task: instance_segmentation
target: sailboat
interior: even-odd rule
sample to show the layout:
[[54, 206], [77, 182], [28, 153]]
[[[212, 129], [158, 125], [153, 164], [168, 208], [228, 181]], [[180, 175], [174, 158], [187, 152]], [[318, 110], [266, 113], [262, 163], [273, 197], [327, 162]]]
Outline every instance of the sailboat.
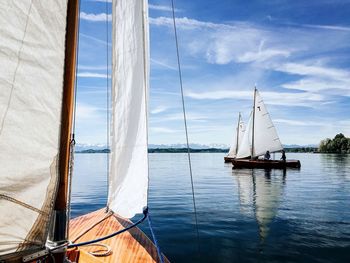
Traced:
[[234, 158], [235, 160], [238, 151], [238, 147], [240, 144], [242, 140], [245, 130], [245, 125], [242, 119], [241, 114], [242, 113], [239, 113], [237, 125], [236, 129], [236, 133], [234, 137], [234, 139], [231, 145], [228, 153], [224, 158], [225, 163], [233, 162], [232, 161]]
[[300, 168], [301, 165], [299, 160], [273, 160], [259, 159], [259, 156], [263, 155], [268, 151], [271, 153], [283, 151], [283, 147], [266, 107], [260, 94], [256, 88], [254, 88], [254, 93], [253, 108], [242, 139], [237, 151], [236, 157], [232, 160], [233, 168], [279, 168], [283, 169], [288, 167], [293, 168]]
[[[148, 29], [148, 9], [146, 0], [112, 0], [113, 33], [112, 46], [112, 102], [111, 147], [108, 198], [107, 207], [69, 221], [70, 185], [73, 165], [74, 135], [72, 128], [74, 107], [78, 32], [79, 0], [58, 0], [19, 1], [5, 0], [0, 3], [0, 39], [0, 83], [1, 87], [0, 102], [0, 262], [66, 262], [67, 258], [73, 262], [167, 262], [152, 242], [136, 225], [144, 220], [148, 215], [147, 203], [148, 187], [147, 122], [147, 109], [149, 70]], [[134, 224], [128, 219], [139, 213], [144, 216]]]

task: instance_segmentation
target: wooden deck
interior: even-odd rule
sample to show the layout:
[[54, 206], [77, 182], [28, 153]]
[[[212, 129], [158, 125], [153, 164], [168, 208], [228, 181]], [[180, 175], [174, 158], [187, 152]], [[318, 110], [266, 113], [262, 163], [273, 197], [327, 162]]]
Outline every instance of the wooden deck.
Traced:
[[[100, 242], [101, 243], [110, 247], [112, 252], [106, 256], [94, 256], [88, 253], [91, 252], [97, 252], [102, 253], [105, 249], [98, 246], [83, 246], [78, 249], [72, 249], [68, 251], [69, 259], [79, 262], [121, 262], [125, 263], [148, 262], [159, 262], [156, 249], [153, 243], [141, 230], [135, 227], [130, 230], [114, 237]], [[120, 230], [131, 224], [131, 221], [117, 216], [111, 213], [106, 213], [104, 208], [71, 220], [69, 226], [69, 240], [75, 243], [92, 240], [112, 233]], [[169, 262], [164, 256], [164, 262]]]

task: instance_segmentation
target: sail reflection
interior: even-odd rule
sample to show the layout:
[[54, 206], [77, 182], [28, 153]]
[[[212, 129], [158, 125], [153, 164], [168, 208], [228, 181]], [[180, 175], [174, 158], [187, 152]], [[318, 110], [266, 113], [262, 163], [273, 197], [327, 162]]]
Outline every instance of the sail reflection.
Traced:
[[269, 234], [270, 224], [276, 216], [280, 202], [282, 198], [286, 175], [286, 170], [269, 170], [257, 169], [253, 170], [246, 169], [242, 170], [233, 170], [233, 174], [236, 178], [237, 182], [240, 206], [240, 212], [247, 216], [254, 216], [258, 224], [259, 236], [262, 244]]

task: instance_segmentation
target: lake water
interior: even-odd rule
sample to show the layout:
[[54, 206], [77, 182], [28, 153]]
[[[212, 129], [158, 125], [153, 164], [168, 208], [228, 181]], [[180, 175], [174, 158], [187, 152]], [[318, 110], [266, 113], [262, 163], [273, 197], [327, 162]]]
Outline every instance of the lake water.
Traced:
[[[287, 154], [287, 158], [300, 159], [302, 166], [300, 170], [291, 169], [284, 172], [280, 170], [232, 170], [230, 164], [224, 164], [223, 160], [224, 154], [216, 153], [200, 153], [192, 154], [192, 162], [198, 221], [199, 235], [198, 241], [195, 229], [193, 207], [187, 155], [182, 153], [176, 154], [155, 153], [150, 155], [150, 187], [149, 206], [155, 232], [162, 252], [173, 262], [350, 262], [350, 156], [314, 154]], [[106, 200], [106, 154], [76, 154], [72, 192], [72, 216], [75, 217], [105, 206]], [[140, 227], [150, 236], [146, 221]]]

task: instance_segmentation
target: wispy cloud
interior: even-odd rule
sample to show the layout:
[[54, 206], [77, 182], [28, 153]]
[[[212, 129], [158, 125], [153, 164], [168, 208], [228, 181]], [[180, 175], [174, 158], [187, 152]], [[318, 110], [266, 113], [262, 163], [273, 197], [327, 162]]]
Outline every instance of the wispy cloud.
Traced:
[[326, 25], [316, 25], [307, 24], [303, 25], [303, 26], [311, 28], [327, 30], [328, 30], [345, 31], [350, 32], [350, 27], [348, 26], [342, 26]]
[[150, 130], [151, 132], [160, 133], [174, 133], [179, 132], [178, 130], [165, 127], [151, 127]]
[[102, 13], [96, 14], [90, 13], [80, 12], [80, 19], [93, 22], [102, 22], [107, 20], [110, 21], [112, 20], [112, 15], [110, 14]]
[[112, 46], [111, 45], [111, 43], [107, 43], [106, 41], [99, 39], [89, 35], [87, 35], [83, 33], [79, 33], [79, 36], [84, 38], [87, 39], [92, 40], [97, 43], [104, 45]]
[[166, 62], [159, 60], [151, 58], [151, 63], [155, 64], [168, 69], [173, 70], [177, 70], [177, 67], [170, 64]]
[[[76, 75], [79, 77], [86, 78], [107, 78], [107, 74], [98, 73], [88, 72], [80, 72]], [[110, 78], [110, 75], [108, 75], [108, 78]]]
[[[313, 104], [310, 102], [317, 103], [321, 102], [325, 99], [322, 95], [304, 92], [300, 93], [289, 93], [273, 92], [269, 91], [267, 92], [263, 92], [262, 95], [266, 104], [277, 105], [292, 106], [296, 106], [313, 107]], [[217, 90], [215, 91], [199, 92], [187, 91], [185, 95], [193, 99], [202, 100], [214, 100], [231, 99], [235, 99], [252, 100], [252, 91], [244, 91], [222, 90]]]
[[162, 106], [157, 106], [157, 107], [151, 110], [151, 114], [158, 114], [164, 112], [168, 109], [168, 107]]
[[[172, 12], [172, 7], [170, 6], [158, 5], [152, 4], [150, 4], [148, 5], [149, 9], [155, 10], [162, 11]], [[174, 10], [175, 12], [179, 12], [180, 10], [175, 8]]]
[[318, 122], [306, 120], [301, 121], [299, 120], [281, 119], [274, 119], [273, 121], [277, 123], [281, 123], [293, 126], [308, 126], [306, 127], [313, 126], [322, 126], [329, 125], [328, 123], [326, 124], [322, 122]]
[[83, 70], [94, 70], [105, 71], [107, 70], [107, 66], [105, 65], [95, 65], [97, 66], [83, 65], [79, 64], [78, 67], [78, 69]]

